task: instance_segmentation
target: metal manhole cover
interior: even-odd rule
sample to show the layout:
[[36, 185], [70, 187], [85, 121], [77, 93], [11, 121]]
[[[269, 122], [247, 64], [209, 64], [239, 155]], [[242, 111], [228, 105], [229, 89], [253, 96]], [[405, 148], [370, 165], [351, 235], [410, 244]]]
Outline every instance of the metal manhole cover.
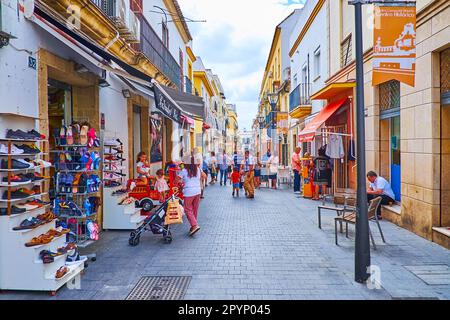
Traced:
[[406, 266], [404, 267], [428, 285], [450, 285], [450, 267], [447, 265], [422, 265], [418, 266]]
[[191, 276], [177, 277], [166, 277], [163, 276], [159, 277], [142, 277], [125, 300], [182, 300], [184, 297], [191, 280]]

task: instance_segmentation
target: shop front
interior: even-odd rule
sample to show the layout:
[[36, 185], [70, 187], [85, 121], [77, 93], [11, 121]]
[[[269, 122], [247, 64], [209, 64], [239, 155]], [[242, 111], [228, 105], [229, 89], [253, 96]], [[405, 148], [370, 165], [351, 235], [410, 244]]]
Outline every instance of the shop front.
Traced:
[[304, 129], [298, 134], [298, 140], [306, 153], [307, 151], [312, 158], [319, 156], [319, 150], [324, 150], [331, 163], [331, 195], [346, 189], [356, 189], [356, 165], [355, 140], [353, 114], [353, 104], [352, 99], [354, 83], [347, 83], [343, 84], [331, 84], [312, 96], [312, 100], [328, 100], [328, 105], [321, 110], [318, 114], [308, 121]]

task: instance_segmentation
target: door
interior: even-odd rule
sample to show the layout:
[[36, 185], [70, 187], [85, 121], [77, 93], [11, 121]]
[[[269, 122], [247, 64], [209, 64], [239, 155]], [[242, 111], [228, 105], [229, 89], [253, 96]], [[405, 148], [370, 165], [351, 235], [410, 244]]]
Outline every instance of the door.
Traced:
[[441, 180], [441, 206], [440, 227], [450, 227], [450, 186], [449, 182], [450, 176], [450, 48], [441, 53], [440, 57], [441, 85], [440, 83], [441, 91]]
[[400, 117], [398, 116], [390, 119], [391, 123], [390, 124], [390, 137], [391, 141], [390, 145], [391, 165], [391, 185], [396, 197], [395, 201], [401, 201], [401, 162], [400, 139]]

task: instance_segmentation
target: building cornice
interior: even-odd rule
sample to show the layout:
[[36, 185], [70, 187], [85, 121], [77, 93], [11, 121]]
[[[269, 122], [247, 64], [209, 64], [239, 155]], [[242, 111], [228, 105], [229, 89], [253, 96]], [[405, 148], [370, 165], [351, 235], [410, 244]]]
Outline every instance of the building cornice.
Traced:
[[189, 57], [192, 62], [195, 62], [197, 59], [190, 46], [186, 46], [186, 51]]
[[304, 37], [323, 6], [326, 0], [319, 0], [309, 17], [301, 31], [294, 44], [289, 53], [289, 56], [292, 57], [299, 46]]
[[206, 72], [202, 71], [194, 71], [194, 78], [197, 78], [201, 80], [205, 86], [211, 98], [212, 97], [214, 96], [214, 91], [212, 86], [207, 76]]
[[447, 8], [450, 7], [450, 2], [447, 0], [436, 0], [434, 1], [433, 1], [423, 8], [417, 13], [417, 26], [420, 26], [425, 23], [440, 12], [441, 12]]

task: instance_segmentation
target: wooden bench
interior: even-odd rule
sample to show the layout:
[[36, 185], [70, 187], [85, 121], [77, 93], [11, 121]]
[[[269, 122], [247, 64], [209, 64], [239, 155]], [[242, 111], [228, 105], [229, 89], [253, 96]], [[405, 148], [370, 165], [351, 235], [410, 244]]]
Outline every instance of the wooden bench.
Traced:
[[[341, 216], [335, 218], [335, 241], [338, 246], [338, 236], [337, 227], [338, 221], [341, 225], [341, 234], [342, 232], [342, 224], [344, 223], [346, 226], [346, 237], [348, 238], [348, 224], [356, 225], [356, 209], [349, 213], [350, 214], [345, 214], [345, 213]], [[378, 197], [370, 202], [370, 205], [368, 211], [368, 217], [369, 221], [375, 221], [377, 225], [383, 241], [383, 243], [386, 243], [380, 224], [378, 219], [377, 210], [381, 203], [382, 198]], [[374, 248], [376, 251], [376, 245], [369, 225], [369, 234]]]

